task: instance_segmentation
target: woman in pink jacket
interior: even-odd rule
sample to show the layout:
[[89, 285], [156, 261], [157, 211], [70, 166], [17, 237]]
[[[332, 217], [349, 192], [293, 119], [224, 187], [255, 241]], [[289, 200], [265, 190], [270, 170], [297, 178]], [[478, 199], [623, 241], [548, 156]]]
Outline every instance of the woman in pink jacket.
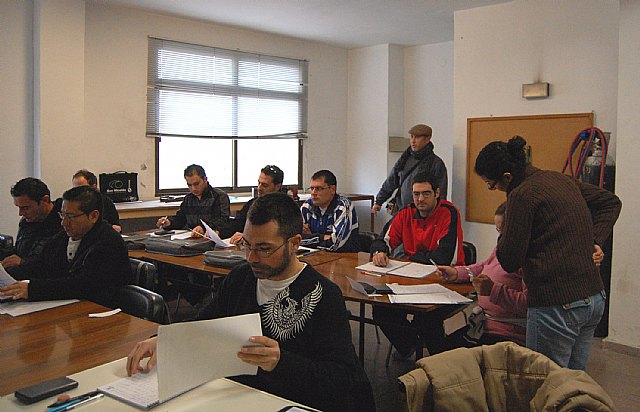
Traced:
[[[470, 326], [463, 328], [447, 337], [447, 346], [451, 348], [463, 346], [469, 347], [509, 340], [525, 346], [527, 306], [527, 290], [522, 278], [520, 269], [517, 273], [509, 273], [504, 270], [496, 258], [495, 247], [487, 260], [468, 266], [439, 266], [436, 275], [440, 277], [442, 282], [454, 282], [461, 283], [471, 281], [478, 295], [478, 305], [484, 312], [486, 318], [482, 335], [474, 334]], [[500, 234], [503, 224], [506, 204], [504, 203], [497, 208], [494, 218], [496, 229]], [[475, 319], [484, 317], [480, 314]]]

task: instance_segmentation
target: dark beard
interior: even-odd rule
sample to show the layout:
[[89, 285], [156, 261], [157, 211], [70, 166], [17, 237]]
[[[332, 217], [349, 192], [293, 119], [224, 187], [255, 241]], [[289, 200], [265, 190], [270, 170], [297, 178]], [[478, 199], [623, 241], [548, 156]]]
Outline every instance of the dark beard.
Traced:
[[[255, 277], [259, 279], [270, 279], [281, 274], [291, 263], [291, 257], [289, 251], [289, 246], [287, 243], [284, 247], [283, 258], [278, 266], [273, 267], [259, 263], [251, 263], [251, 267]], [[258, 275], [254, 269], [254, 268], [258, 269], [262, 272]]]

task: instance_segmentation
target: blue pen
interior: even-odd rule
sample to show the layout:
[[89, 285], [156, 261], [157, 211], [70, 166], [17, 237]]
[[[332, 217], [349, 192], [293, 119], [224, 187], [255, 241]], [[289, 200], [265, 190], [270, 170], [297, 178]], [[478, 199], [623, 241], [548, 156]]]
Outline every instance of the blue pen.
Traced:
[[81, 405], [101, 398], [105, 395], [101, 393], [97, 393], [96, 395], [91, 396], [80, 399], [77, 399], [73, 401], [55, 408], [49, 409], [45, 412], [64, 412], [72, 410]]

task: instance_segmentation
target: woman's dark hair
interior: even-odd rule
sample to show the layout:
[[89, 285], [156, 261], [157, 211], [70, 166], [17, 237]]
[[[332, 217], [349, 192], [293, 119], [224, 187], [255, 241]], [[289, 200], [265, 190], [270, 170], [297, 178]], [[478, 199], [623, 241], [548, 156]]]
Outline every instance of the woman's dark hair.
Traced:
[[488, 179], [495, 180], [500, 180], [505, 173], [510, 173], [516, 181], [520, 181], [524, 175], [524, 171], [527, 164], [526, 155], [524, 149], [526, 145], [525, 139], [520, 136], [514, 136], [508, 142], [498, 141], [491, 142], [483, 148], [477, 156], [474, 169], [475, 173]]

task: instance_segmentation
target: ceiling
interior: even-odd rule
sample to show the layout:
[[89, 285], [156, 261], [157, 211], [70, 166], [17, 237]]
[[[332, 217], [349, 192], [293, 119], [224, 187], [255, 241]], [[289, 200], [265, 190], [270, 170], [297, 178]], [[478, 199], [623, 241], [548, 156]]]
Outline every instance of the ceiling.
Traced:
[[389, 43], [404, 46], [438, 43], [453, 40], [453, 12], [466, 9], [507, 2], [510, 0], [180, 0], [110, 0], [108, 3], [164, 14], [310, 40], [347, 48], [357, 48]]

